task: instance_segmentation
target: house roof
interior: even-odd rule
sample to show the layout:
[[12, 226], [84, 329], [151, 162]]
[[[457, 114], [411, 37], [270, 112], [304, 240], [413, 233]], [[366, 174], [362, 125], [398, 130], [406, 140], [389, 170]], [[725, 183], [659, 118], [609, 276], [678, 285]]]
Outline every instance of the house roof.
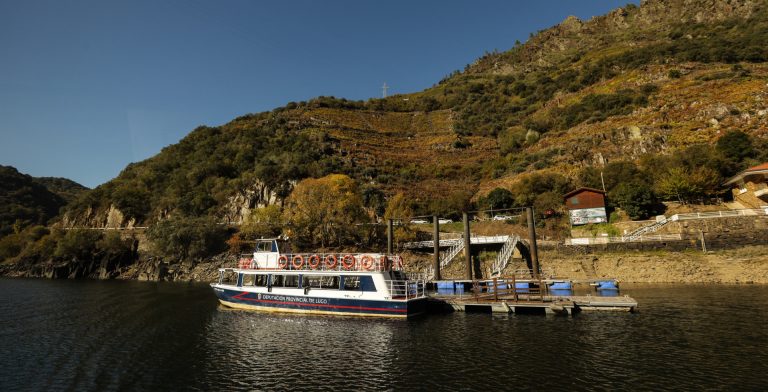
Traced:
[[583, 187], [576, 189], [564, 195], [563, 196], [564, 200], [578, 193], [585, 191], [589, 191], [602, 194], [605, 195], [606, 192], [597, 189], [586, 187]]
[[768, 174], [768, 162], [751, 167], [743, 171], [732, 177], [723, 184], [724, 186], [733, 184], [741, 180], [746, 176], [754, 174], [761, 174], [763, 173]]

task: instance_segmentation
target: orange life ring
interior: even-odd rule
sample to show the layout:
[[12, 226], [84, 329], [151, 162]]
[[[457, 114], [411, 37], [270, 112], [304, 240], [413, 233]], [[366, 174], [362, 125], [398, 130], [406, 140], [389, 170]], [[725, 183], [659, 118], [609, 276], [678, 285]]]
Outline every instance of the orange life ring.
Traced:
[[356, 261], [354, 256], [349, 254], [348, 254], [343, 257], [341, 262], [342, 266], [345, 270], [351, 270], [355, 265]]
[[330, 254], [325, 257], [324, 262], [327, 269], [332, 269], [330, 270], [336, 269], [337, 265], [338, 265], [338, 261], [336, 256], [332, 254]]
[[364, 255], [361, 260], [362, 265], [365, 270], [370, 271], [374, 269], [374, 265], [375, 263], [374, 258], [369, 255]]
[[318, 255], [314, 254], [308, 258], [308, 266], [312, 269], [317, 269], [319, 266], [321, 262], [320, 258]]
[[283, 255], [281, 255], [278, 260], [278, 264], [281, 269], [286, 269], [289, 261], [287, 256]]
[[302, 255], [295, 255], [292, 260], [291, 264], [293, 268], [297, 270], [302, 268], [304, 264], [304, 259]]

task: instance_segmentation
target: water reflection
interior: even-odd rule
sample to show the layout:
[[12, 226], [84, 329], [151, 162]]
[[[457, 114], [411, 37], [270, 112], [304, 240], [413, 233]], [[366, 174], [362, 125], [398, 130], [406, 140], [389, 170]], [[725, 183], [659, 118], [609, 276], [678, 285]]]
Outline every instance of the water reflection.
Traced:
[[82, 282], [0, 279], [0, 385], [1, 391], [32, 390], [361, 390], [446, 389], [451, 390], [508, 389], [632, 389], [655, 390], [700, 389], [764, 389], [764, 373], [768, 359], [768, 286], [626, 286], [622, 289], [640, 302], [639, 314], [582, 313], [573, 318], [536, 316], [493, 317], [486, 314], [443, 314], [408, 320], [391, 320], [273, 314], [229, 310], [219, 307], [208, 286], [127, 282]]

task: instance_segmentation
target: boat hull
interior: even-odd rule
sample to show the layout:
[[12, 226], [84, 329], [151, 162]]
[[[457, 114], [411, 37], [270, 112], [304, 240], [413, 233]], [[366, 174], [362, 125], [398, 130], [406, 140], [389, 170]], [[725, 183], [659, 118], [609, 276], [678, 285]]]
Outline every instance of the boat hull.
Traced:
[[369, 300], [349, 298], [329, 298], [306, 295], [289, 295], [235, 290], [214, 286], [214, 290], [221, 304], [231, 308], [271, 312], [283, 312], [313, 314], [324, 314], [354, 316], [373, 317], [405, 318], [415, 316], [424, 312], [426, 308], [426, 298], [420, 298], [408, 300]]

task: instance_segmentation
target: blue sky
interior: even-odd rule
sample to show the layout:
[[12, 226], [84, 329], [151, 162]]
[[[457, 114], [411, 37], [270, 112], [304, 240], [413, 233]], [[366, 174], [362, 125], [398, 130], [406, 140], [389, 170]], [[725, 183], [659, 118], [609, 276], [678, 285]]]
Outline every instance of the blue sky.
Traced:
[[432, 85], [451, 72], [475, 60], [486, 51], [510, 49], [516, 40], [525, 41], [529, 34], [556, 24], [571, 14], [586, 19], [626, 4], [629, 0], [445, 1], [330, 1], [202, 1], [190, 0], [76, 1], [0, 0], [0, 164], [13, 166], [33, 176], [67, 177], [92, 188], [116, 176], [127, 164], [149, 158], [166, 146], [176, 142], [198, 125], [220, 125], [242, 114], [258, 112], [325, 94], [359, 100], [380, 96], [383, 82], [391, 86], [390, 94], [416, 92]]

